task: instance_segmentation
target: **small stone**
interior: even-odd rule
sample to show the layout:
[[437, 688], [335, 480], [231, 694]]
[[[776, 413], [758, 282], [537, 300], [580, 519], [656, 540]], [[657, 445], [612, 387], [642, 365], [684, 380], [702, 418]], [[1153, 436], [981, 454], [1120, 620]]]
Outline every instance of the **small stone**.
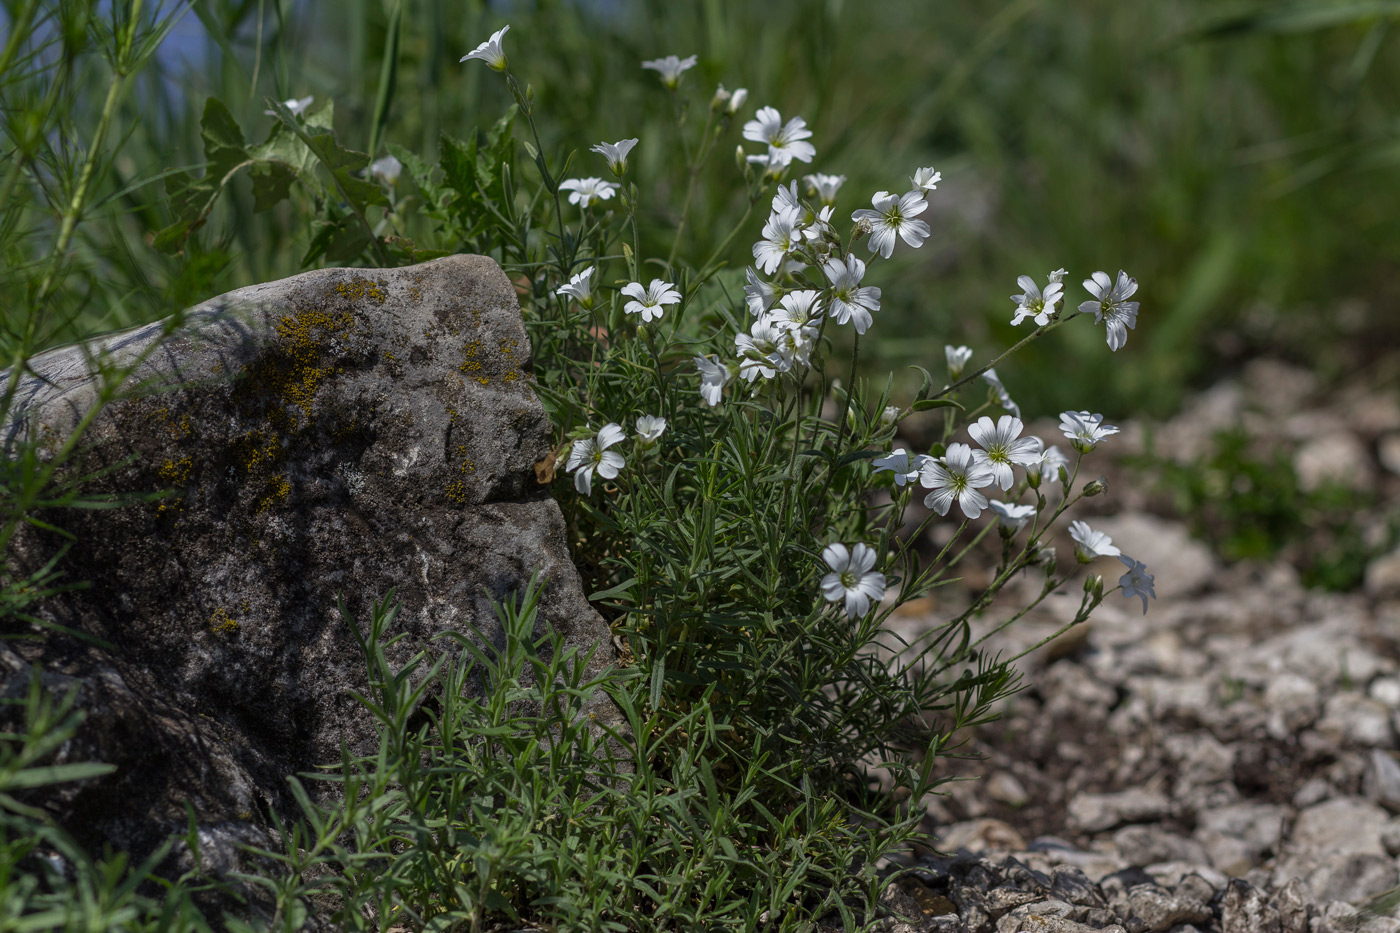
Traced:
[[1075, 796], [1068, 805], [1068, 816], [1070, 824], [1079, 831], [1091, 833], [1106, 830], [1127, 823], [1155, 821], [1162, 818], [1170, 812], [1171, 804], [1167, 797], [1160, 792], [1141, 789], [1130, 789], [1122, 792], [1101, 794], [1081, 793]]
[[1230, 880], [1229, 876], [1200, 862], [1183, 862], [1176, 861], [1152, 864], [1145, 867], [1148, 873], [1161, 884], [1187, 894], [1203, 902], [1208, 902], [1213, 898], [1216, 892], [1224, 889]]
[[1286, 811], [1278, 805], [1255, 803], [1241, 803], [1202, 810], [1197, 814], [1198, 827], [1194, 837], [1205, 847], [1213, 867], [1228, 874], [1240, 875], [1259, 864], [1265, 855], [1275, 850], [1281, 837]]
[[1062, 866], [1054, 869], [1052, 882], [1050, 891], [1053, 897], [1075, 905], [1090, 908], [1104, 908], [1107, 903], [1099, 886], [1090, 881], [1084, 872], [1072, 866]]
[[1327, 484], [1338, 484], [1352, 490], [1363, 491], [1372, 488], [1375, 481], [1374, 470], [1369, 452], [1364, 444], [1352, 432], [1339, 430], [1326, 433], [1306, 441], [1294, 454], [1294, 467], [1298, 477], [1299, 488], [1305, 492], [1312, 492]]
[[1347, 742], [1374, 748], [1390, 748], [1394, 743], [1391, 722], [1391, 710], [1381, 703], [1362, 694], [1351, 692], [1334, 694], [1326, 702], [1323, 715], [1316, 725], [1316, 731], [1336, 743]]
[[1312, 912], [1301, 881], [1295, 878], [1274, 892], [1271, 902], [1278, 914], [1280, 921], [1280, 933], [1308, 933]]
[[1390, 433], [1380, 438], [1377, 445], [1378, 460], [1385, 469], [1394, 474], [1400, 474], [1400, 433]]
[[1307, 678], [1297, 674], [1285, 672], [1278, 675], [1270, 681], [1264, 692], [1264, 702], [1269, 712], [1268, 728], [1270, 735], [1279, 740], [1286, 739], [1314, 723], [1319, 713], [1319, 690], [1316, 684]]
[[1155, 826], [1129, 826], [1117, 831], [1112, 839], [1122, 858], [1131, 865], [1146, 866], [1154, 863], [1179, 861], [1200, 863], [1209, 859], [1206, 850], [1198, 841], [1163, 830]]
[[1344, 901], [1349, 903], [1360, 904], [1396, 886], [1400, 880], [1394, 860], [1390, 856], [1364, 853], [1331, 856], [1308, 874], [1305, 884], [1318, 902]]
[[1304, 809], [1335, 796], [1337, 792], [1331, 783], [1324, 779], [1315, 777], [1308, 780], [1294, 793], [1291, 802], [1295, 808]]
[[1375, 599], [1393, 599], [1400, 595], [1400, 549], [1372, 559], [1367, 565], [1364, 580], [1364, 589], [1367, 595]]
[[1236, 758], [1235, 750], [1216, 739], [1208, 730], [1198, 730], [1194, 732], [1167, 736], [1164, 745], [1168, 756], [1177, 763], [1178, 781], [1177, 794], [1180, 795], [1183, 788], [1215, 784], [1229, 781], [1232, 777]]
[[1260, 890], [1239, 879], [1231, 881], [1222, 906], [1222, 933], [1282, 933], [1281, 921], [1277, 907], [1268, 901]]
[[955, 852], [961, 849], [977, 854], [989, 851], [1018, 852], [1025, 850], [1026, 846], [1024, 839], [1013, 827], [1003, 821], [990, 818], [980, 818], [949, 825], [938, 835], [938, 844], [941, 851]]
[[[1100, 930], [1066, 918], [1036, 914], [1028, 915], [1012, 915], [1003, 916], [995, 928], [997, 933], [1104, 933], [1111, 928]], [[1122, 933], [1126, 933], [1122, 927], [1117, 927]]]
[[987, 795], [1011, 807], [1019, 809], [1027, 804], [1030, 800], [1030, 796], [1021, 782], [1011, 773], [1004, 771], [998, 771], [987, 779], [985, 790]]
[[1371, 683], [1368, 692], [1370, 697], [1392, 709], [1400, 708], [1400, 678], [1386, 676], [1377, 678]]
[[1379, 803], [1392, 812], [1400, 811], [1400, 765], [1392, 755], [1379, 749], [1372, 749], [1363, 781], [1363, 793], [1366, 798]]
[[1289, 850], [1306, 852], [1318, 856], [1334, 853], [1345, 854], [1384, 854], [1380, 841], [1380, 830], [1389, 820], [1385, 811], [1375, 804], [1356, 797], [1339, 797], [1300, 811], [1290, 841]]
[[1380, 839], [1385, 852], [1392, 856], [1400, 856], [1400, 818], [1393, 818], [1381, 829]]
[[1128, 891], [1127, 899], [1132, 912], [1146, 924], [1146, 930], [1158, 933], [1180, 923], [1206, 923], [1212, 919], [1212, 913], [1206, 905], [1192, 898], [1173, 892], [1154, 884], [1136, 885]]

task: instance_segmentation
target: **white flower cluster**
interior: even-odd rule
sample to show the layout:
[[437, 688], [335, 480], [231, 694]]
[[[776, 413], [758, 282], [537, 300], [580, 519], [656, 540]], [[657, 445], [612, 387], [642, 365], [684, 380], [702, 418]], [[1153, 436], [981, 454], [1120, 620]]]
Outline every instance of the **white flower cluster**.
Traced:
[[[626, 440], [626, 433], [620, 425], [614, 422], [607, 424], [594, 435], [586, 435], [573, 441], [564, 469], [574, 474], [575, 489], [582, 495], [591, 495], [593, 474], [609, 480], [616, 478], [626, 465], [626, 460], [620, 452], [610, 449]], [[652, 415], [642, 415], [636, 421], [637, 434], [635, 441], [638, 451], [645, 451], [655, 446], [665, 431], [667, 424], [664, 418]]]

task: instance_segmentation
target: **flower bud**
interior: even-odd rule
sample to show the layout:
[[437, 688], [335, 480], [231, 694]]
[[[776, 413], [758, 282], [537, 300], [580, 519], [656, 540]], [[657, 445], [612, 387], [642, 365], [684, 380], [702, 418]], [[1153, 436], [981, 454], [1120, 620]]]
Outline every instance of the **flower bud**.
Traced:
[[1026, 469], [1026, 476], [1029, 487], [1034, 490], [1038, 490], [1041, 484], [1042, 474], [1038, 467]]
[[897, 406], [886, 406], [881, 413], [878, 422], [878, 426], [881, 431], [886, 431], [891, 429], [898, 423], [900, 410]]
[[747, 155], [742, 145], [737, 145], [735, 153], [735, 159], [736, 165], [741, 172], [747, 173], [748, 169], [748, 162]]
[[1096, 496], [1104, 492], [1107, 488], [1107, 484], [1106, 477], [1102, 476], [1086, 484], [1083, 490], [1084, 497], [1091, 497]]
[[1084, 592], [1092, 598], [1099, 601], [1103, 595], [1104, 581], [1101, 575], [1096, 574], [1085, 578], [1084, 584]]
[[710, 105], [711, 111], [717, 112], [725, 108], [732, 96], [731, 92], [725, 89], [722, 83], [717, 88], [711, 100]]
[[1056, 564], [1056, 553], [1054, 547], [1046, 546], [1038, 549], [1031, 561], [1032, 565], [1040, 566], [1045, 570], [1047, 574], [1053, 574]]
[[736, 113], [745, 104], [748, 94], [747, 88], [738, 88], [731, 95], [727, 109], [730, 114]]

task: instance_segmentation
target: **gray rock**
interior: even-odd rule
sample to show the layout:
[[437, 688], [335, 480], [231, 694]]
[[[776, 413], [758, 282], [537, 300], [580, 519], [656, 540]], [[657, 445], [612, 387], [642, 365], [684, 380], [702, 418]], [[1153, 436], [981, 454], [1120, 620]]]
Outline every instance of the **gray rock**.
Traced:
[[1367, 760], [1367, 768], [1363, 781], [1363, 792], [1367, 799], [1377, 802], [1393, 812], [1400, 811], [1400, 764], [1392, 754], [1374, 748]]
[[991, 797], [1014, 808], [1025, 806], [1031, 799], [1029, 794], [1019, 779], [1009, 772], [1005, 771], [998, 771], [988, 778], [986, 784], [986, 793]]
[[1382, 827], [1380, 838], [1385, 853], [1392, 856], [1400, 856], [1400, 818], [1393, 818]]
[[1336, 430], [1312, 438], [1299, 447], [1294, 456], [1294, 467], [1298, 475], [1299, 487], [1305, 491], [1313, 491], [1326, 484], [1338, 484], [1353, 490], [1368, 490], [1375, 484], [1375, 470], [1370, 453], [1358, 437], [1350, 431]]
[[1376, 599], [1393, 599], [1400, 595], [1400, 548], [1373, 559], [1367, 565], [1364, 578], [1364, 587], [1366, 594]]
[[1153, 826], [1129, 826], [1117, 831], [1113, 837], [1113, 841], [1123, 859], [1131, 865], [1143, 867], [1154, 863], [1175, 861], [1201, 863], [1207, 861], [1207, 852], [1200, 842]]
[[1400, 933], [1400, 920], [1389, 917], [1368, 917], [1360, 912], [1354, 905], [1340, 901], [1335, 901], [1327, 904], [1318, 915], [1313, 918], [1310, 928], [1311, 933]]
[[1278, 914], [1280, 922], [1280, 933], [1308, 933], [1312, 912], [1302, 884], [1298, 879], [1292, 879], [1285, 885], [1274, 892], [1271, 902]]
[[1264, 702], [1269, 711], [1268, 730], [1274, 738], [1282, 740], [1313, 724], [1318, 717], [1320, 692], [1316, 684], [1311, 680], [1300, 675], [1285, 672], [1271, 680], [1265, 690]]
[[1394, 860], [1390, 856], [1367, 853], [1354, 853], [1330, 856], [1308, 874], [1305, 884], [1318, 903], [1341, 901], [1360, 905], [1375, 896], [1395, 887], [1400, 880]]
[[1143, 789], [1130, 789], [1121, 792], [1101, 794], [1085, 793], [1077, 794], [1068, 804], [1068, 815], [1071, 826], [1083, 832], [1100, 832], [1126, 823], [1145, 822], [1160, 819], [1171, 811], [1171, 801], [1161, 792]]
[[[536, 569], [548, 578], [539, 624], [561, 632], [567, 646], [592, 651], [594, 672], [614, 661], [607, 625], [587, 604], [568, 552], [561, 512], [533, 471], [550, 450], [550, 427], [531, 386], [531, 354], [511, 282], [488, 257], [456, 256], [397, 270], [320, 270], [230, 293], [191, 310], [182, 329], [165, 341], [159, 324], [122, 332], [89, 347], [56, 349], [31, 361], [39, 376], [21, 380], [19, 415], [4, 426], [9, 444], [25, 429], [52, 447], [88, 409], [98, 389], [85, 353], [93, 350], [114, 366], [142, 361], [133, 376], [145, 389], [107, 407], [93, 423], [75, 473], [112, 468], [89, 488], [95, 492], [174, 492], [171, 496], [122, 508], [43, 515], [76, 535], [62, 566], [91, 586], [50, 597], [37, 608], [42, 620], [105, 640], [103, 646], [51, 633], [36, 641], [10, 641], [0, 673], [7, 696], [24, 689], [32, 665], [42, 663], [50, 690], [78, 686], [87, 720], [65, 755], [116, 764], [116, 773], [38, 800], [85, 843], [140, 854], [184, 824], [187, 801], [212, 846], [296, 811], [285, 777], [340, 758], [342, 743], [361, 754], [375, 746], [374, 723], [349, 692], [366, 690], [368, 675], [356, 639], [336, 608], [343, 597], [354, 624], [365, 630], [373, 602], [395, 591], [393, 664], [402, 664], [444, 629], [501, 639], [490, 603], [522, 589]], [[17, 540], [13, 555], [27, 571], [41, 567], [70, 542], [33, 527]]]
[[1205, 848], [1214, 867], [1228, 874], [1239, 875], [1259, 864], [1265, 855], [1275, 850], [1281, 838], [1287, 813], [1284, 808], [1276, 805], [1247, 802], [1220, 807], [1203, 809], [1198, 814], [1195, 837]]
[[1391, 725], [1391, 710], [1385, 705], [1363, 694], [1352, 692], [1343, 692], [1331, 696], [1326, 702], [1322, 718], [1316, 723], [1315, 730], [1335, 743], [1351, 743], [1372, 748], [1390, 748], [1395, 745]]
[[1385, 854], [1379, 837], [1389, 818], [1385, 811], [1374, 803], [1354, 797], [1343, 797], [1329, 800], [1303, 810], [1298, 815], [1288, 847], [1291, 854], [1307, 855], [1316, 858], [1334, 854]]
[[1222, 905], [1222, 933], [1282, 933], [1282, 925], [1278, 910], [1260, 890], [1239, 879], [1231, 881]]
[[1154, 884], [1142, 884], [1130, 888], [1126, 894], [1131, 913], [1143, 921], [1146, 930], [1158, 933], [1178, 924], [1187, 923], [1204, 923], [1212, 920], [1212, 913], [1206, 905], [1186, 895], [1171, 891]]

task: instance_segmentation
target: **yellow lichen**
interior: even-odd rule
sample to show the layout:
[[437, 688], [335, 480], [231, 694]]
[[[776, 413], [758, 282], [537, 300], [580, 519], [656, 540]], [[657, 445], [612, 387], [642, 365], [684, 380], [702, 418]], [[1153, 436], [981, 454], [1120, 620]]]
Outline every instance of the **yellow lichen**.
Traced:
[[163, 480], [173, 485], [184, 485], [188, 479], [193, 467], [192, 457], [186, 456], [178, 460], [168, 459], [157, 469], [157, 475]]
[[256, 508], [256, 513], [260, 514], [266, 511], [275, 504], [289, 495], [291, 490], [290, 482], [284, 477], [279, 475], [272, 478], [265, 487], [264, 494]]
[[237, 633], [240, 629], [240, 623], [228, 613], [226, 609], [219, 607], [214, 610], [209, 620], [209, 632], [219, 636], [230, 636]]
[[365, 279], [356, 278], [348, 282], [338, 283], [335, 287], [335, 292], [343, 298], [353, 301], [366, 297], [381, 305], [387, 300], [387, 294], [384, 289], [388, 283], [381, 281], [373, 281]]

